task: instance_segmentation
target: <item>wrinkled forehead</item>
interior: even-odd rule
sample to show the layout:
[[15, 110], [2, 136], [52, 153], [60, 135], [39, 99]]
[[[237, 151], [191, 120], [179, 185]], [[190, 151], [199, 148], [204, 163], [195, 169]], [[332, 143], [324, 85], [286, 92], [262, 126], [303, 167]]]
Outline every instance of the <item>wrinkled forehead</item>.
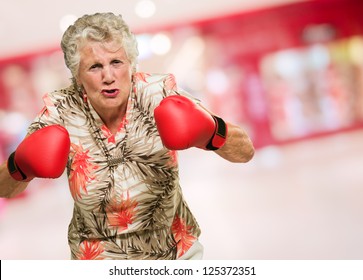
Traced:
[[90, 63], [95, 60], [112, 59], [128, 59], [127, 55], [123, 47], [117, 42], [89, 42], [85, 44], [79, 51], [80, 55], [80, 60], [81, 64], [86, 63]]

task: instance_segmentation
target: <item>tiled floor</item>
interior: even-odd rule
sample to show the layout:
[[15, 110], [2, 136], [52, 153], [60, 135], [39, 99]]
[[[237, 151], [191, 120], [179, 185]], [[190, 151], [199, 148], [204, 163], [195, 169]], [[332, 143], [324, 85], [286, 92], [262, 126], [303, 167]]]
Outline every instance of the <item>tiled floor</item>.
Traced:
[[[268, 147], [257, 151], [254, 159], [248, 164], [233, 164], [225, 161], [213, 153], [194, 149], [180, 152], [181, 182], [186, 199], [203, 229], [201, 240], [205, 247], [204, 259], [363, 259], [363, 130], [348, 133], [292, 144], [281, 147]], [[65, 178], [55, 180], [37, 180], [32, 182], [27, 197], [0, 203], [0, 259], [69, 259], [69, 252], [67, 242], [67, 227], [72, 214], [72, 203]]]

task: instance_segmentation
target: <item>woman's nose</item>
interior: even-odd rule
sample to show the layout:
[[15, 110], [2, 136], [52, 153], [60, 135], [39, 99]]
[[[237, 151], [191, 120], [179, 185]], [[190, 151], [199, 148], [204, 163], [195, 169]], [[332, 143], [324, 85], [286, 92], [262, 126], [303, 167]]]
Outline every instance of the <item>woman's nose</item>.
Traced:
[[114, 77], [112, 69], [109, 67], [104, 67], [103, 72], [103, 82], [107, 84], [110, 84], [114, 82]]

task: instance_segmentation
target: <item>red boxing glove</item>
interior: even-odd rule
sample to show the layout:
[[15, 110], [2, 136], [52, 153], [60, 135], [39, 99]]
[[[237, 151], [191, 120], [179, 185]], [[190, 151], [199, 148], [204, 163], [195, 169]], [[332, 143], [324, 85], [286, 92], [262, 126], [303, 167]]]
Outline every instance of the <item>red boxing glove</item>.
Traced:
[[61, 176], [66, 166], [70, 149], [70, 140], [69, 135], [66, 129], [59, 125], [50, 125], [36, 131], [24, 139], [17, 148], [9, 157], [7, 165], [9, 173], [15, 180], [22, 181], [29, 181], [35, 177], [44, 178], [57, 178]]
[[209, 150], [217, 150], [225, 144], [227, 132], [227, 127], [224, 121], [220, 117], [212, 116], [209, 113], [189, 99], [183, 96], [174, 95], [165, 98], [161, 101], [158, 107], [154, 109], [154, 115], [158, 131], [163, 143], [168, 149], [175, 150], [182, 150], [192, 147], [196, 147]]

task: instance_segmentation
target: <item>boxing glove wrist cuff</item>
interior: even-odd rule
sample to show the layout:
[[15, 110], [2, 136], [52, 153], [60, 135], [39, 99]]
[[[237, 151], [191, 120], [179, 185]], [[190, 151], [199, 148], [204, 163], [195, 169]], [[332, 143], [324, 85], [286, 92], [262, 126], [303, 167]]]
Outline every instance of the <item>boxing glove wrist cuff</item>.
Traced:
[[7, 163], [7, 167], [10, 174], [15, 180], [20, 181], [26, 181], [27, 177], [17, 166], [15, 162], [15, 152], [13, 152], [9, 157]]
[[212, 137], [206, 147], [207, 150], [217, 150], [223, 146], [225, 144], [227, 136], [227, 126], [223, 119], [216, 116], [212, 116], [215, 122], [216, 126], [215, 131]]

